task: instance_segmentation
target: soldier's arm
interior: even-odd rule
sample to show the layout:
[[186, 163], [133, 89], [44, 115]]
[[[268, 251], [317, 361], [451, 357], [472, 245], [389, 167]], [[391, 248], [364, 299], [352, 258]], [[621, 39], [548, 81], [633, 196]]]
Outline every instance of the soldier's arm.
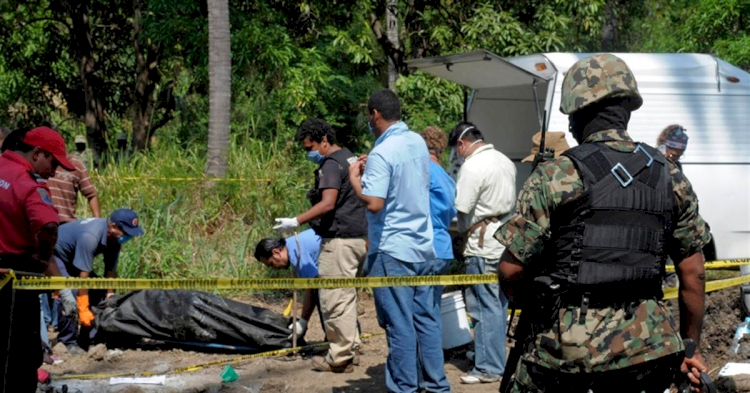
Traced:
[[680, 288], [678, 293], [680, 308], [681, 333], [684, 338], [691, 338], [700, 344], [700, 334], [704, 312], [705, 281], [704, 260], [701, 249], [711, 240], [707, 225], [699, 213], [698, 199], [692, 188], [691, 183], [673, 163], [669, 162], [672, 179], [672, 187], [674, 192], [676, 205], [673, 214], [674, 229], [667, 243], [667, 249], [670, 256], [675, 263], [676, 270], [680, 283]]
[[582, 191], [582, 185], [573, 165], [569, 159], [562, 157], [539, 165], [529, 177], [520, 192], [516, 204], [516, 214], [502, 227], [495, 233], [495, 238], [506, 247], [498, 271], [500, 281], [505, 283], [519, 280], [522, 276], [525, 267], [532, 263], [533, 257], [541, 253], [545, 242], [550, 236], [550, 215], [555, 207], [579, 195]]
[[689, 338], [693, 339], [699, 348], [705, 305], [705, 280], [704, 259], [702, 253], [698, 252], [684, 259], [676, 265], [676, 270], [680, 283], [679, 292], [680, 324], [681, 335], [684, 339]]

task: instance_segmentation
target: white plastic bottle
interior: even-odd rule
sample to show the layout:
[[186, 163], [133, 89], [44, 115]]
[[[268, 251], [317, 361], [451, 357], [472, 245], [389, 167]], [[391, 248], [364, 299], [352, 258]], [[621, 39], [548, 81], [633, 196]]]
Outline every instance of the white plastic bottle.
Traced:
[[730, 354], [737, 354], [740, 346], [740, 341], [745, 334], [750, 334], [750, 317], [746, 317], [744, 322], [740, 323], [736, 329], [732, 344], [730, 348]]

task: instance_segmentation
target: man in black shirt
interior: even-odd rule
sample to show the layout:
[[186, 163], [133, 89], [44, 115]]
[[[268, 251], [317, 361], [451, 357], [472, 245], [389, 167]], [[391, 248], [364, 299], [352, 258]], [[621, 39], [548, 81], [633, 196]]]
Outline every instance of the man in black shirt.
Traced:
[[[315, 187], [307, 193], [313, 207], [296, 217], [276, 219], [277, 225], [273, 228], [282, 232], [295, 230], [300, 225], [307, 223], [322, 239], [320, 254], [318, 258], [319, 278], [355, 277], [363, 264], [366, 256], [366, 246], [367, 224], [364, 207], [350, 185], [348, 171], [350, 163], [357, 161], [357, 157], [348, 149], [337, 145], [335, 132], [330, 125], [323, 120], [313, 118], [306, 121], [299, 127], [296, 138], [305, 150], [309, 160], [319, 165], [315, 173]], [[313, 368], [318, 371], [352, 372], [354, 356], [360, 345], [359, 333], [357, 327], [357, 295], [356, 288], [319, 289], [320, 306], [325, 320], [324, 327], [329, 343], [329, 351], [325, 357], [317, 356], [313, 358]], [[294, 327], [300, 334], [303, 328], [301, 324]]]

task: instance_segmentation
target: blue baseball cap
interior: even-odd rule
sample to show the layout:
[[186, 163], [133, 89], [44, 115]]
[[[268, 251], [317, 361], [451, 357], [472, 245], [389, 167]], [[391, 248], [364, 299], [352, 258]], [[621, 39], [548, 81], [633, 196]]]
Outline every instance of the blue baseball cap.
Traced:
[[144, 233], [143, 229], [139, 225], [139, 220], [137, 215], [134, 211], [127, 209], [119, 209], [112, 213], [109, 219], [128, 235], [134, 237], [143, 235]]
[[678, 127], [671, 130], [667, 133], [666, 138], [664, 144], [668, 147], [673, 149], [682, 150], [686, 150], [687, 146], [688, 138], [684, 128]]

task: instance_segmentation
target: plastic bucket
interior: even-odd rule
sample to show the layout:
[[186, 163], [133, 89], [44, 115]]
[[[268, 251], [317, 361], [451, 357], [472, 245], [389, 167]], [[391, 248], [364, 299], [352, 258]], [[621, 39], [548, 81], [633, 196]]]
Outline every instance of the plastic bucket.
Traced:
[[448, 349], [453, 348], [467, 344], [472, 341], [472, 336], [466, 312], [462, 291], [456, 291], [442, 294], [441, 303], [442, 333], [442, 345], [443, 349]]

